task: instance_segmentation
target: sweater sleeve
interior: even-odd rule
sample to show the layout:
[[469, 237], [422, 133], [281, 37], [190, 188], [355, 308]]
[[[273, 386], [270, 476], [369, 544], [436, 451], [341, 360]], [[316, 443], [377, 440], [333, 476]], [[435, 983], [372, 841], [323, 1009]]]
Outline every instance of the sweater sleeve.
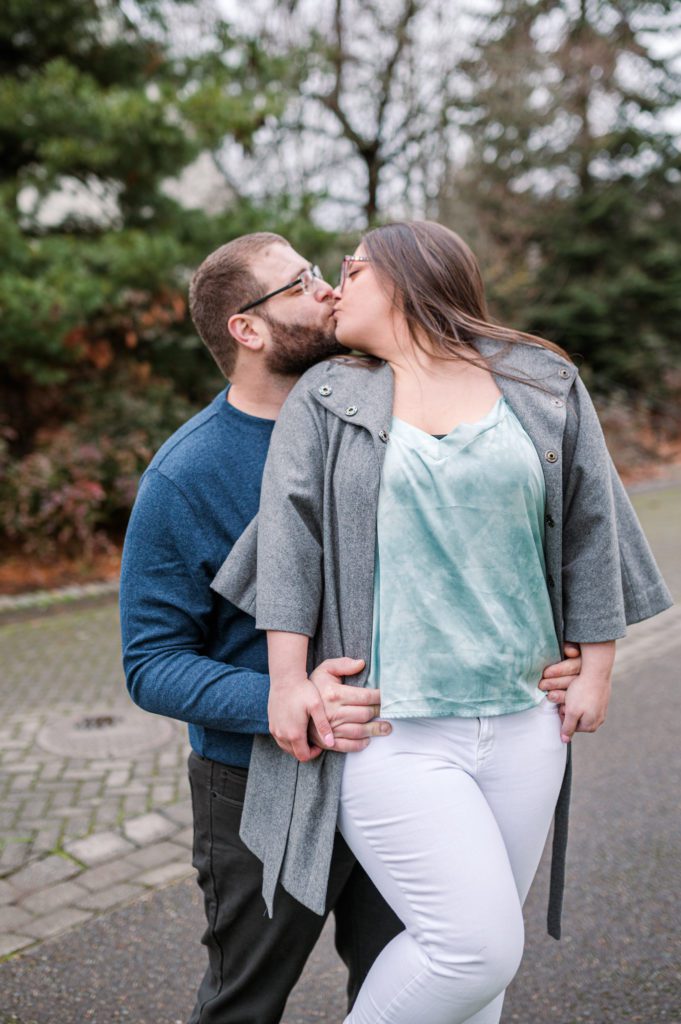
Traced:
[[673, 603], [633, 508], [609, 454], [597, 414], [585, 385], [577, 375], [568, 401], [564, 478], [563, 532], [563, 610], [565, 639], [574, 642], [599, 642], [624, 637], [627, 625], [659, 613]]
[[322, 524], [325, 440], [321, 418], [323, 412], [310, 397], [303, 379], [286, 400], [275, 426], [264, 471], [259, 514], [235, 545], [212, 583], [212, 587], [236, 606], [255, 616], [257, 629], [293, 632], [313, 637], [316, 631], [322, 597]]
[[211, 555], [200, 524], [183, 492], [160, 472], [151, 469], [143, 478], [126, 536], [121, 573], [120, 606], [124, 669], [131, 698], [143, 709], [211, 729], [244, 733], [267, 733], [268, 675], [218, 661], [205, 654], [214, 615], [214, 599], [209, 587]]

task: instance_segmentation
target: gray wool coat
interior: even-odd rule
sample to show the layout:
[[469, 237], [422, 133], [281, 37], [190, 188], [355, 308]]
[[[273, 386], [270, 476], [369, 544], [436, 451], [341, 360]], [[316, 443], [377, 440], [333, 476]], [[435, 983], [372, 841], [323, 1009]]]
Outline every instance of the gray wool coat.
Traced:
[[[393, 401], [393, 374], [388, 364], [378, 360], [360, 361], [349, 357], [327, 361], [310, 369], [294, 387], [277, 420], [264, 472], [259, 514], [234, 546], [211, 586], [235, 605], [255, 617], [257, 629], [296, 632], [309, 636], [309, 670], [324, 659], [343, 655], [365, 659], [366, 669], [346, 682], [365, 686], [370, 662], [377, 505], [382, 461], [388, 444]], [[545, 549], [548, 587], [558, 641], [597, 642], [624, 637], [628, 625], [667, 609], [673, 603], [610, 456], [592, 403], [575, 366], [546, 348], [530, 343], [510, 344], [479, 338], [474, 345], [493, 370], [498, 386], [534, 444], [546, 481]], [[282, 751], [270, 736], [255, 736], [240, 833], [245, 844], [263, 861], [263, 897], [271, 917], [277, 882], [312, 911], [323, 914], [337, 814], [344, 755], [329, 751], [304, 764]], [[548, 922], [549, 933], [559, 939], [571, 774], [571, 748], [555, 812]], [[515, 381], [496, 374], [500, 370], [521, 379]]]

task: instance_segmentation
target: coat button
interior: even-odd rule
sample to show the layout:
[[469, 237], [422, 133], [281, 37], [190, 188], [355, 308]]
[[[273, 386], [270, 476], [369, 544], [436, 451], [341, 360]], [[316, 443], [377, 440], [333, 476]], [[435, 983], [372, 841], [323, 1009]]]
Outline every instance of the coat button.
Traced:
[[570, 371], [564, 367], [559, 370], [559, 376], [564, 379], [566, 379], [570, 377]]
[[564, 403], [561, 399], [556, 398], [552, 399], [552, 404], [557, 407], [561, 407], [565, 404]]
[[551, 588], [555, 588], [555, 581], [552, 575], [548, 575], [547, 580], [548, 586]]
[[319, 394], [325, 397], [329, 397], [332, 393], [332, 388], [327, 385], [321, 385], [318, 390]]
[[345, 411], [346, 415], [349, 416], [354, 416], [358, 411], [358, 407], [357, 407], [353, 405], [352, 406], [348, 406]]
[[549, 450], [545, 452], [545, 459], [550, 463], [555, 463], [558, 457], [557, 453], [553, 450]]
[[386, 430], [382, 429], [378, 431], [378, 436], [381, 441], [386, 442], [389, 440], [389, 435]]
[[547, 513], [545, 519], [545, 520], [547, 524], [551, 529], [555, 526], [555, 522], [553, 518], [550, 513]]

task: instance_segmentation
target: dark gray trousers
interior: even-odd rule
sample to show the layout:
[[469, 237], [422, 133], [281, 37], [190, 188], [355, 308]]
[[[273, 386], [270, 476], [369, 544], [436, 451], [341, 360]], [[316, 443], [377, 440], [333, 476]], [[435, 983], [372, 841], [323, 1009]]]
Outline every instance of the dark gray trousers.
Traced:
[[382, 949], [403, 927], [337, 833], [328, 888], [327, 913], [323, 918], [306, 909], [280, 887], [276, 894], [274, 918], [268, 919], [261, 894], [262, 864], [241, 841], [238, 834], [248, 771], [205, 759], [193, 753], [188, 757], [194, 821], [193, 861], [204, 898], [207, 926], [201, 942], [207, 947], [209, 962], [188, 1024], [277, 1024], [281, 1019], [287, 998], [298, 979], [331, 910], [335, 916], [335, 947], [348, 969], [348, 1004], [350, 1009], [369, 969]]

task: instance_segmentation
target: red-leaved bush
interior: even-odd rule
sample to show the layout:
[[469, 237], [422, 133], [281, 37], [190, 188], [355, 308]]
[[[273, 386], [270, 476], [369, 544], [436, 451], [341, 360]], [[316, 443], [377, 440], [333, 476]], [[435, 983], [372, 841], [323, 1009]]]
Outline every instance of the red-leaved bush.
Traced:
[[177, 397], [164, 382], [153, 381], [136, 393], [128, 388], [112, 388], [85, 409], [78, 421], [38, 436], [36, 448], [22, 458], [11, 457], [8, 442], [0, 437], [0, 551], [28, 554], [42, 561], [57, 555], [87, 560], [96, 554], [109, 551], [122, 535], [133, 503], [140, 475], [161, 443], [193, 411], [187, 402]]

